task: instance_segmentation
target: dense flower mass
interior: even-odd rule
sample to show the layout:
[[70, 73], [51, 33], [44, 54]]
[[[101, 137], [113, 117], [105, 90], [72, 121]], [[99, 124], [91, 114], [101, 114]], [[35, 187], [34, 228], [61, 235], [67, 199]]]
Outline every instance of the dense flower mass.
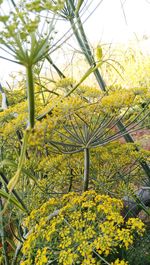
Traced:
[[[121, 214], [123, 204], [121, 200], [104, 195], [100, 195], [93, 191], [88, 191], [80, 195], [73, 193], [65, 194], [62, 199], [51, 199], [40, 207], [38, 210], [34, 210], [25, 221], [24, 225], [26, 225], [30, 232], [23, 246], [23, 253], [25, 258], [21, 263], [21, 265], [32, 264], [41, 265], [48, 264], [51, 262], [55, 262], [55, 264], [65, 264], [63, 265], [80, 264], [84, 265], [93, 264], [102, 264], [101, 261], [108, 260], [107, 264], [118, 265], [127, 265], [128, 263], [123, 260], [115, 259], [115, 252], [116, 253], [123, 249], [127, 250], [129, 246], [133, 244], [135, 234], [142, 235], [144, 231], [144, 224], [137, 218], [131, 218], [125, 222]], [[113, 259], [110, 255], [114, 253]]]

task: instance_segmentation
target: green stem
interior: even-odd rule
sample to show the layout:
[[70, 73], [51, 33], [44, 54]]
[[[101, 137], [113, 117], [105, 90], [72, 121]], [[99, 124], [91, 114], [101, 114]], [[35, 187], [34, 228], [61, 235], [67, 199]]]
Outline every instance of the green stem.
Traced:
[[[4, 258], [4, 265], [9, 265], [9, 262], [7, 254], [7, 243], [5, 237], [4, 222], [3, 218], [3, 214], [0, 214], [0, 230], [1, 234], [2, 250], [2, 254]], [[1, 212], [3, 209], [2, 200], [0, 197], [0, 208]]]
[[[9, 265], [9, 263], [7, 253], [7, 242], [5, 240], [5, 236], [4, 223], [4, 219], [3, 214], [1, 214], [3, 210], [3, 206], [2, 199], [0, 196], [0, 212], [1, 210], [0, 217], [0, 232], [2, 247], [2, 254], [4, 258], [5, 265]], [[1, 160], [3, 160], [3, 143], [0, 150]], [[2, 187], [2, 181], [0, 184]]]
[[86, 148], [84, 150], [84, 180], [83, 187], [83, 191], [87, 191], [88, 190], [89, 180], [90, 162], [89, 150], [90, 149]]
[[[84, 31], [84, 29], [80, 18], [78, 14], [77, 15], [77, 22], [79, 30], [85, 46], [86, 51], [85, 55], [87, 60], [92, 67], [92, 65], [96, 66], [96, 64], [90, 48], [86, 35]], [[106, 91], [106, 86], [104, 80], [102, 78], [100, 73], [98, 69], [95, 69], [94, 74], [97, 81], [102, 91]]]
[[29, 119], [29, 125], [28, 125], [30, 129], [34, 128], [35, 118], [35, 110], [34, 93], [34, 86], [33, 75], [33, 71], [32, 66], [27, 66], [26, 68], [27, 84], [27, 89], [28, 99], [28, 103]]
[[[75, 35], [81, 49], [87, 60], [91, 67], [92, 66], [96, 66], [96, 64], [91, 51], [88, 41], [86, 37], [82, 23], [78, 13], [76, 15], [77, 22], [78, 28], [76, 25], [73, 18], [70, 18], [69, 20], [71, 24], [72, 30], [73, 28], [74, 35]], [[94, 74], [99, 85], [102, 91], [106, 91], [106, 88], [104, 80], [102, 78], [98, 69], [95, 69]], [[75, 9], [75, 7], [71, 5], [73, 12]]]
[[65, 78], [65, 76], [58, 67], [57, 67], [49, 56], [46, 56], [47, 61], [52, 65], [60, 77], [61, 78]]
[[68, 192], [71, 192], [73, 181], [73, 169], [71, 167], [70, 172], [70, 178], [69, 185]]

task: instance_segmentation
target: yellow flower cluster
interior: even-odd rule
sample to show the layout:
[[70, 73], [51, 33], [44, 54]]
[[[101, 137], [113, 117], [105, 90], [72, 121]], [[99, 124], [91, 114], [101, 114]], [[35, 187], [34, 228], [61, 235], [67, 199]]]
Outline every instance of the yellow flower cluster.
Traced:
[[[117, 194], [122, 197], [129, 192], [129, 188], [133, 187], [133, 182], [128, 183], [128, 188], [126, 184], [128, 181], [129, 173], [130, 171], [130, 179], [140, 182], [140, 177], [138, 171], [138, 161], [142, 159], [148, 161], [148, 152], [141, 150], [138, 153], [135, 148], [135, 144], [125, 144], [127, 143], [122, 144], [118, 141], [114, 141], [116, 142], [110, 143], [103, 147], [100, 147], [92, 152], [91, 153], [91, 172], [94, 172], [97, 177], [92, 180], [93, 183], [98, 190], [104, 192], [104, 186], [106, 190], [114, 190], [116, 195]], [[131, 171], [131, 165], [133, 165], [134, 170]], [[122, 175], [124, 178], [119, 177]]]
[[[57, 264], [69, 265], [74, 264], [80, 264], [84, 265], [93, 264], [101, 264], [101, 257], [109, 259], [109, 255], [115, 250], [123, 248], [127, 249], [133, 242], [134, 236], [134, 232], [141, 235], [144, 231], [144, 224], [137, 218], [130, 218], [126, 223], [120, 213], [123, 207], [122, 201], [108, 196], [98, 194], [94, 191], [88, 191], [80, 195], [73, 193], [66, 194], [61, 198], [51, 199], [40, 207], [38, 210], [34, 210], [28, 218], [25, 223], [32, 231], [25, 242], [22, 250], [27, 259], [24, 262], [31, 260], [28, 265], [34, 264], [41, 265], [47, 264], [47, 262], [57, 260]], [[128, 262], [117, 260], [111, 265], [126, 265]], [[26, 263], [21, 262], [21, 265], [25, 265]]]
[[46, 247], [42, 249], [42, 251], [39, 249], [38, 249], [36, 257], [35, 262], [36, 265], [42, 265], [47, 264], [48, 260], [47, 255], [47, 248]]
[[141, 230], [141, 235], [145, 230], [145, 229], [142, 221], [138, 218], [129, 218], [127, 222], [127, 226], [129, 226], [129, 228], [132, 227], [130, 228], [136, 231], [139, 231], [139, 234]]
[[[101, 101], [102, 106], [107, 110], [111, 111], [111, 110], [115, 111], [122, 109], [123, 107], [127, 107], [133, 105], [134, 103], [135, 96], [133, 92], [128, 90], [123, 90], [121, 91], [113, 91], [109, 93], [109, 95], [104, 97]], [[120, 98], [120, 94], [121, 92], [121, 96]]]
[[127, 262], [123, 260], [116, 259], [115, 262], [112, 262], [111, 265], [128, 265], [128, 262]]
[[22, 102], [20, 103], [19, 103], [14, 106], [10, 106], [9, 108], [2, 112], [0, 112], [0, 120], [3, 125], [0, 129], [0, 134], [4, 136], [4, 138], [6, 138], [11, 134], [15, 134], [16, 130], [23, 127], [27, 121], [27, 104], [26, 102]]
[[75, 82], [76, 81], [71, 78], [64, 78], [59, 80], [58, 80], [55, 85], [57, 86], [55, 87], [62, 90], [62, 88], [65, 88], [67, 92], [67, 89], [71, 87]]
[[101, 90], [98, 89], [100, 88], [95, 87], [91, 87], [90, 85], [90, 87], [86, 85], [81, 85], [77, 90], [77, 92], [80, 96], [90, 100], [90, 102], [94, 102], [101, 98], [103, 94]]

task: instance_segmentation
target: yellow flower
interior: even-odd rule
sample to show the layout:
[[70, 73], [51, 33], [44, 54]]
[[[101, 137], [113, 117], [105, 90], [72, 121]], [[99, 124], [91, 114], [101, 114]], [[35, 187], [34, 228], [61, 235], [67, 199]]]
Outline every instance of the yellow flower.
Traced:
[[[58, 260], [59, 264], [68, 265], [76, 264], [76, 263], [84, 265], [93, 264], [100, 264], [100, 260], [97, 256], [93, 255], [93, 251], [95, 251], [100, 255], [106, 257], [119, 248], [129, 248], [129, 246], [133, 244], [134, 237], [133, 236], [136, 230], [140, 235], [144, 230], [144, 224], [137, 218], [130, 218], [126, 223], [123, 219], [121, 212], [123, 206], [121, 201], [115, 198], [112, 198], [108, 196], [98, 194], [94, 191], [88, 191], [80, 195], [74, 193], [70, 193], [62, 197], [62, 199], [51, 199], [40, 207], [38, 210], [32, 212], [28, 219], [28, 225], [32, 228], [33, 232], [28, 237], [23, 246], [23, 253], [26, 254], [26, 260], [31, 259], [31, 265], [35, 259], [36, 265], [42, 265], [47, 264], [48, 260]], [[110, 265], [127, 265], [126, 261], [117, 259]], [[60, 209], [57, 215], [50, 219], [48, 218], [56, 209]], [[35, 254], [32, 261], [33, 252]]]
[[139, 234], [143, 234], [143, 233], [145, 230], [144, 223], [138, 218], [129, 218], [127, 222], [127, 226], [131, 228], [133, 230], [134, 230]]
[[128, 265], [128, 262], [123, 260], [116, 259], [115, 262], [111, 262], [111, 265]]

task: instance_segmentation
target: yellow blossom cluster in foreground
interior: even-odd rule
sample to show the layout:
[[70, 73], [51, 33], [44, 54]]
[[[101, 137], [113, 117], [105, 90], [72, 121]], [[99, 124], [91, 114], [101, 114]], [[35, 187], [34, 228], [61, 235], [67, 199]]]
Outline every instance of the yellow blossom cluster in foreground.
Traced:
[[116, 265], [128, 265], [126, 261], [117, 259], [117, 254], [122, 249], [126, 250], [133, 244], [135, 235], [142, 235], [144, 231], [144, 225], [140, 219], [136, 218], [130, 218], [125, 222], [124, 218], [122, 217], [121, 212], [123, 205], [122, 201], [105, 195], [100, 195], [93, 191], [88, 191], [80, 195], [73, 193], [69, 193], [61, 198], [53, 198], [46, 202], [37, 210], [32, 211], [31, 215], [26, 219], [24, 225], [27, 226], [30, 232], [23, 246], [23, 252], [25, 259], [21, 263], [21, 265], [31, 264], [42, 265], [51, 263], [67, 265], [76, 264], [88, 265], [93, 264], [102, 264], [102, 261], [107, 261], [107, 264]]

